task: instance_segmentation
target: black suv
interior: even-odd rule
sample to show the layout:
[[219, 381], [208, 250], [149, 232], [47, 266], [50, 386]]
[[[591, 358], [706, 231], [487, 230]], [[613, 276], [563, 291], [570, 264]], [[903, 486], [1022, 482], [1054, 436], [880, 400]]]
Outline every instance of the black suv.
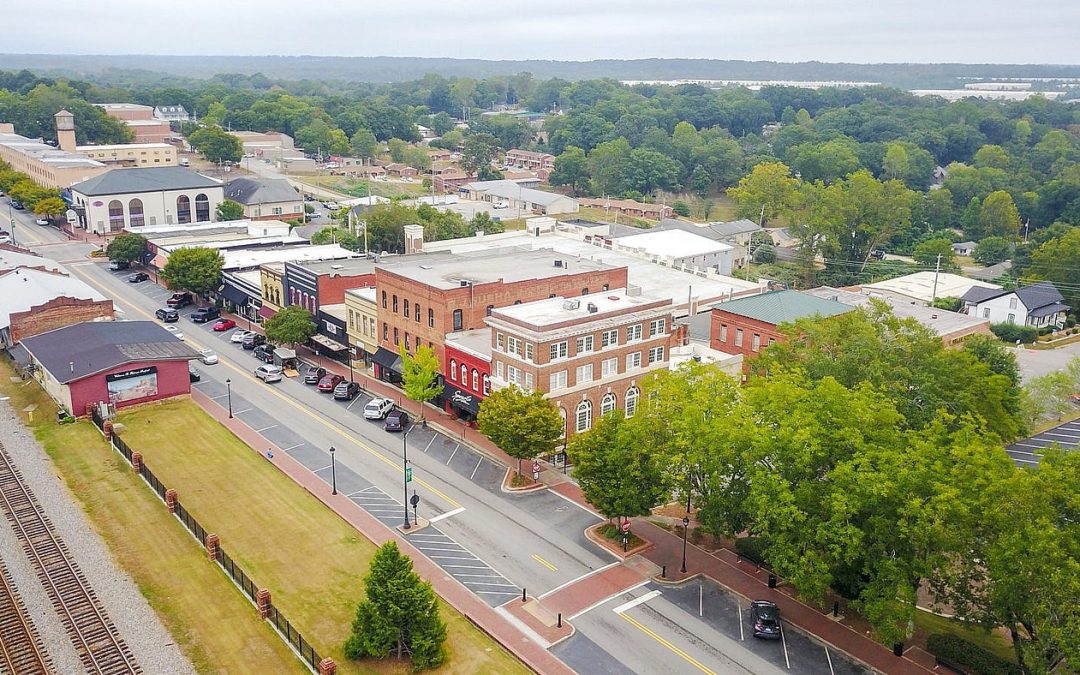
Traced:
[[253, 355], [258, 359], [266, 363], [272, 363], [274, 359], [273, 353], [274, 349], [272, 345], [263, 343], [254, 348]]
[[389, 432], [404, 431], [408, 424], [409, 420], [407, 413], [399, 410], [394, 410], [387, 415], [384, 422], [384, 429]]
[[318, 384], [319, 382], [327, 373], [326, 368], [309, 366], [304, 376], [304, 383], [310, 385]]
[[754, 637], [766, 639], [781, 639], [780, 611], [777, 605], [769, 601], [759, 600], [751, 603], [751, 615], [753, 622], [753, 633]]
[[264, 335], [252, 332], [244, 336], [242, 344], [243, 349], [247, 350], [251, 350], [266, 343], [266, 339]]
[[360, 393], [361, 389], [359, 383], [346, 381], [338, 384], [333, 391], [333, 398], [339, 400], [352, 400]]
[[220, 317], [220, 310], [216, 307], [204, 307], [196, 310], [189, 317], [194, 323], [204, 323]]
[[156, 318], [165, 323], [173, 323], [178, 321], [179, 317], [177, 310], [170, 308], [158, 308], [155, 313]]
[[194, 299], [191, 293], [185, 292], [178, 292], [180, 293], [175, 293], [165, 302], [169, 307], [180, 308], [193, 304]]

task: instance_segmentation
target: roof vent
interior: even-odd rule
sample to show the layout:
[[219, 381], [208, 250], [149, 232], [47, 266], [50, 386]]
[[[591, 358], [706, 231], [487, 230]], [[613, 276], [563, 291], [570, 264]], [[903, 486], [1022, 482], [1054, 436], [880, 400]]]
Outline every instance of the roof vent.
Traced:
[[591, 313], [596, 313], [598, 312], [598, 308], [596, 304], [592, 303], [588, 303], [587, 308], [588, 312]]
[[554, 261], [554, 267], [558, 268], [562, 268], [565, 264], [563, 260], [557, 259], [555, 260]]
[[568, 311], [577, 310], [580, 306], [580, 301], [576, 299], [568, 299], [563, 301], [562, 305], [563, 309]]
[[463, 280], [459, 280], [459, 287], [468, 287], [471, 283], [467, 280], [461, 279]]
[[422, 264], [418, 266], [422, 269], [429, 270], [430, 270], [432, 266], [428, 265]]
[[330, 269], [338, 270], [343, 269], [345, 265], [339, 264], [332, 264]]
[[932, 314], [931, 317], [933, 319], [937, 319], [938, 317], [939, 316], [935, 313], [936, 314]]

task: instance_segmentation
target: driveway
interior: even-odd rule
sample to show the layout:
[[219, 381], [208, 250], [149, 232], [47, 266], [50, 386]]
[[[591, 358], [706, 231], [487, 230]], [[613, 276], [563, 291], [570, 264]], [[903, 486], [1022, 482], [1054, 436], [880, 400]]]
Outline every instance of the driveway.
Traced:
[[1042, 350], [1036, 350], [1021, 348], [1015, 350], [1016, 355], [1022, 378], [1025, 383], [1033, 378], [1064, 369], [1073, 358], [1080, 357], [1080, 343], [1073, 343], [1056, 349]]

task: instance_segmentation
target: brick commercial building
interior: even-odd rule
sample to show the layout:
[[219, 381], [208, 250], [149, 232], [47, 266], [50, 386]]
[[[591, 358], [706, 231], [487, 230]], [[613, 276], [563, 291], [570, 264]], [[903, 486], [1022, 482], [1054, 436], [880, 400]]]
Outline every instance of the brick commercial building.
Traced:
[[567, 423], [567, 437], [588, 431], [600, 416], [617, 410], [630, 417], [636, 411], [642, 379], [651, 372], [668, 368], [669, 353], [675, 342], [671, 299], [653, 299], [628, 294], [623, 288], [575, 297], [558, 297], [494, 310], [486, 322], [492, 329], [493, 390], [512, 384], [527, 390], [541, 391], [558, 406]]
[[792, 290], [783, 290], [745, 297], [722, 303], [712, 309], [711, 347], [719, 351], [752, 357], [770, 344], [786, 339], [777, 326], [811, 317], [830, 317], [853, 311], [854, 307], [829, 299]]
[[446, 412], [466, 420], [475, 420], [479, 412], [480, 403], [490, 392], [492, 333], [490, 327], [446, 334], [445, 340], [444, 389], [442, 400]]
[[592, 261], [570, 258], [548, 251], [521, 251], [517, 249], [476, 254], [454, 255], [450, 254], [411, 256], [399, 262], [382, 262], [375, 267], [375, 284], [378, 292], [379, 348], [374, 357], [379, 378], [394, 380], [399, 343], [411, 352], [420, 344], [431, 344], [440, 362], [444, 362], [444, 337], [448, 333], [485, 327], [484, 319], [496, 308], [558, 296], [575, 296], [626, 286], [627, 270]]
[[79, 322], [97, 320], [111, 320], [115, 317], [113, 303], [84, 282], [60, 273], [30, 268], [19, 268], [0, 275], [0, 347], [8, 348], [28, 337]]
[[555, 156], [550, 154], [516, 149], [511, 149], [506, 154], [506, 165], [533, 171], [545, 170], [550, 171], [554, 169], [555, 160]]

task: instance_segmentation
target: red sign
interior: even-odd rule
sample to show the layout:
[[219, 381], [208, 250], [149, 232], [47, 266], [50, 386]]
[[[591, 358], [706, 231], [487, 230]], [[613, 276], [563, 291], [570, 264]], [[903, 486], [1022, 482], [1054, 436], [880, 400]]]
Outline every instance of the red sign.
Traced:
[[534, 473], [539, 472], [541, 467], [540, 466], [538, 462], [534, 462], [533, 467], [533, 471]]
[[622, 524], [622, 532], [627, 534], [630, 530], [631, 523], [627, 518]]

